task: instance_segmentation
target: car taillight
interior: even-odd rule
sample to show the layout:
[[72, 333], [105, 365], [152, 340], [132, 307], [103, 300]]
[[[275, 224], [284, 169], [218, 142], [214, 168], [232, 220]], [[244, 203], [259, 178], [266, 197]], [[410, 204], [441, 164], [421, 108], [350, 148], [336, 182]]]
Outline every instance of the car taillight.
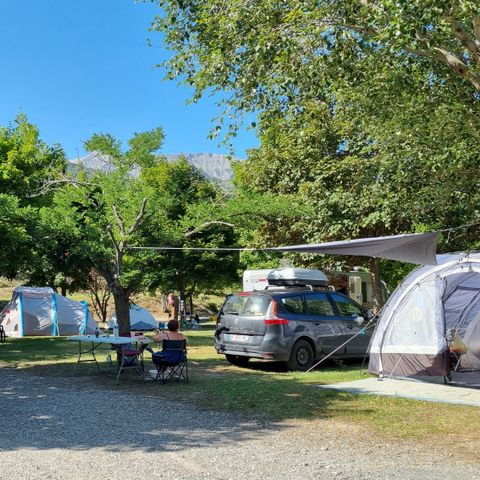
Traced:
[[272, 301], [271, 316], [271, 318], [266, 318], [264, 322], [265, 322], [266, 325], [277, 325], [288, 324], [289, 322], [288, 320], [283, 318], [279, 318], [277, 315], [277, 303], [274, 301]]
[[278, 319], [265, 319], [265, 324], [268, 325], [287, 324], [290, 322], [286, 319], [282, 319], [280, 318]]

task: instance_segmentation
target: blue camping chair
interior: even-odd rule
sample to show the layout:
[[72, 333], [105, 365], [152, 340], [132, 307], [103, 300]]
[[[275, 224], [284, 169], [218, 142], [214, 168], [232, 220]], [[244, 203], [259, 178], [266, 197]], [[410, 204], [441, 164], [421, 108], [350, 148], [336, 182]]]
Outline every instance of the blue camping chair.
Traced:
[[173, 340], [163, 339], [163, 350], [152, 355], [152, 360], [157, 370], [155, 381], [161, 380], [163, 385], [164, 384], [171, 380], [188, 383], [188, 364], [187, 357], [186, 340]]

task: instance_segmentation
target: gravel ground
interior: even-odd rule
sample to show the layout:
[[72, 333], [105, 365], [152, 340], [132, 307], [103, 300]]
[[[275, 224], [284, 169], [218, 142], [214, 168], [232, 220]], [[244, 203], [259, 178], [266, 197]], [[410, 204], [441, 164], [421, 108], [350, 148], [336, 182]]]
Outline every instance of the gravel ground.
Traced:
[[356, 479], [426, 479], [431, 480], [453, 478], [480, 479], [478, 460], [464, 461], [411, 444], [376, 439], [353, 427], [329, 420], [272, 423], [261, 419], [203, 410], [188, 405], [176, 404], [162, 398], [162, 385], [158, 385], [158, 395], [152, 396], [97, 388], [87, 379], [64, 379], [39, 377], [23, 371], [0, 367], [0, 480], [30, 479], [112, 479], [127, 478], [131, 480], [150, 478], [187, 479]]

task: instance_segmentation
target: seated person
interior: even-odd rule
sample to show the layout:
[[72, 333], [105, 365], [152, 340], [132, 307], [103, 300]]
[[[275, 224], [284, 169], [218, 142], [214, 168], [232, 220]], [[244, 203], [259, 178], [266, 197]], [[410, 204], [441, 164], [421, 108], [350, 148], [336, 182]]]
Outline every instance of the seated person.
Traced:
[[[158, 342], [163, 342], [163, 340], [186, 340], [186, 338], [179, 330], [179, 322], [176, 320], [170, 320], [167, 325], [168, 332], [158, 334], [153, 337], [153, 341]], [[181, 361], [184, 357], [184, 352], [179, 350], [153, 352], [153, 349], [147, 349], [152, 352], [152, 359], [154, 363], [158, 365], [163, 362], [174, 362]]]
[[165, 339], [170, 340], [183, 340], [187, 338], [179, 331], [179, 322], [176, 320], [170, 320], [167, 325], [168, 332], [163, 333], [159, 333], [153, 337], [153, 342], [161, 342]]

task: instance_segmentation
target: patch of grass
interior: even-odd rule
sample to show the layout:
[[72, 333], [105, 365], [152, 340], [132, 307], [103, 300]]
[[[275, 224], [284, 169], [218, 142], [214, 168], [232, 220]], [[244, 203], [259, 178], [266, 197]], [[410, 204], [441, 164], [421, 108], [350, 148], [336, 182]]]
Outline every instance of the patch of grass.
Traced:
[[[160, 385], [152, 382], [143, 384], [134, 376], [125, 378], [119, 386], [115, 386], [113, 370], [109, 375], [99, 374], [92, 364], [75, 365], [78, 353], [78, 344], [64, 338], [30, 337], [19, 339], [7, 339], [6, 343], [0, 345], [0, 363], [6, 366], [31, 369], [35, 372], [47, 375], [70, 377], [90, 377], [90, 381], [103, 388], [132, 391], [139, 395], [157, 395], [160, 388], [163, 397], [184, 402], [189, 402], [205, 408], [238, 412], [263, 416], [277, 420], [326, 418], [359, 426], [369, 431], [391, 437], [447, 442], [459, 448], [477, 448], [480, 443], [480, 417], [478, 408], [416, 401], [398, 398], [358, 395], [316, 388], [317, 384], [327, 384], [364, 378], [370, 376], [359, 362], [332, 363], [311, 373], [288, 372], [283, 365], [260, 362], [251, 362], [251, 368], [244, 369], [230, 366], [222, 356], [216, 354], [213, 345], [213, 327], [195, 331], [187, 331], [189, 346], [190, 383]], [[97, 357], [103, 361], [109, 350], [102, 350]]]

